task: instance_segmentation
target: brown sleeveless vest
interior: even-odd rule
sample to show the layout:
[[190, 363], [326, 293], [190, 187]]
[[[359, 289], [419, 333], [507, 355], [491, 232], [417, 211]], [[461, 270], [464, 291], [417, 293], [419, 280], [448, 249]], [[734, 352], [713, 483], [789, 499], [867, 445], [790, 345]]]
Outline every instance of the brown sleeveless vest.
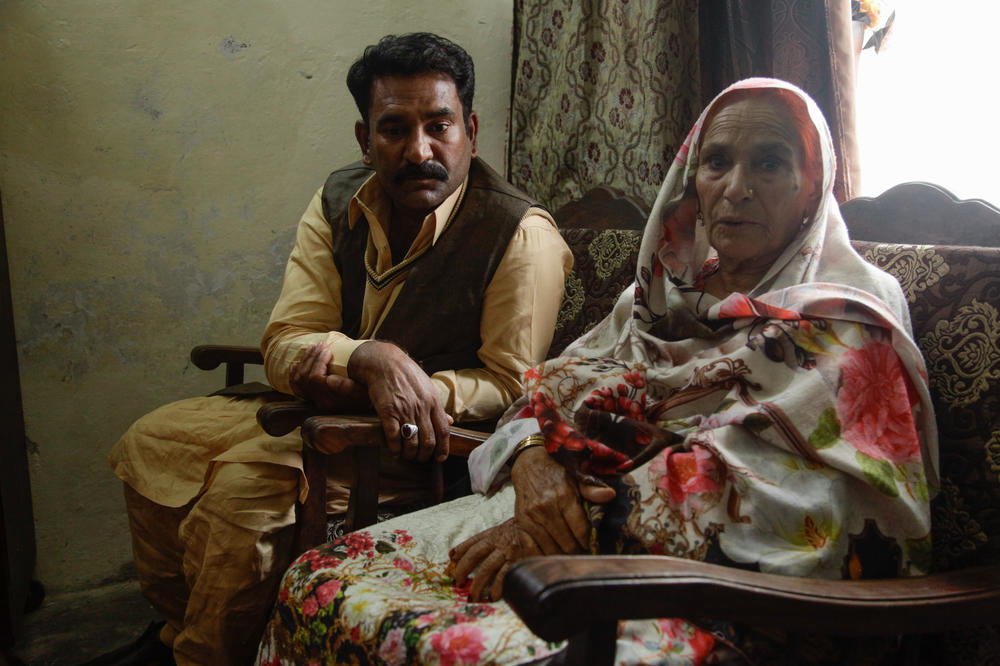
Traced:
[[[483, 295], [521, 220], [529, 207], [538, 205], [525, 194], [508, 183], [477, 157], [471, 163], [465, 194], [457, 205], [452, 221], [433, 246], [410, 265], [404, 286], [376, 333], [376, 339], [393, 342], [405, 350], [430, 374], [441, 370], [483, 367], [476, 353], [481, 344], [480, 327]], [[358, 189], [374, 171], [359, 162], [334, 172], [329, 176], [322, 193], [323, 213], [333, 229], [333, 259], [342, 278], [342, 332], [352, 337], [358, 337], [366, 281], [378, 287], [375, 277], [367, 272], [364, 260], [369, 231], [367, 220], [362, 216], [352, 230], [348, 223], [348, 204]]]

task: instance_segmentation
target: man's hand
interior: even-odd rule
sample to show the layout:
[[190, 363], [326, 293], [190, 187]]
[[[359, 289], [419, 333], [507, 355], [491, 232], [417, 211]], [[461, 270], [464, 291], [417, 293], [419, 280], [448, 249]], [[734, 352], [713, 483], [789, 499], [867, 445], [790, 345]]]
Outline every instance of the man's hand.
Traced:
[[300, 361], [293, 366], [290, 375], [290, 383], [295, 394], [310, 401], [321, 410], [336, 412], [354, 412], [365, 411], [371, 408], [366, 389], [363, 385], [349, 378], [329, 373], [328, 366], [333, 354], [325, 345], [316, 344], [309, 347]]
[[[452, 419], [444, 412], [439, 395], [427, 374], [400, 348], [390, 343], [378, 341], [367, 341], [355, 350], [348, 363], [348, 375], [367, 387], [368, 397], [381, 420], [388, 448], [393, 455], [399, 455], [408, 460], [415, 459], [424, 462], [432, 458], [441, 462], [447, 458], [449, 449], [449, 427]], [[417, 435], [405, 440], [401, 437], [400, 428], [405, 423], [415, 424], [418, 429]]]
[[517, 458], [511, 470], [511, 475], [515, 490], [515, 520], [521, 536], [530, 538], [531, 542], [545, 554], [572, 554], [584, 551], [588, 548], [590, 524], [582, 506], [581, 497], [595, 503], [605, 503], [614, 498], [615, 494], [611, 488], [579, 484], [564, 467], [550, 457], [543, 447], [533, 447], [523, 451]]
[[449, 567], [457, 584], [461, 586], [472, 576], [472, 583], [469, 590], [469, 599], [476, 602], [480, 601], [499, 600], [502, 595], [502, 586], [504, 578], [511, 564], [521, 558], [542, 554], [530, 537], [520, 532], [513, 518], [486, 530], [468, 539], [453, 549], [449, 554], [451, 561]]

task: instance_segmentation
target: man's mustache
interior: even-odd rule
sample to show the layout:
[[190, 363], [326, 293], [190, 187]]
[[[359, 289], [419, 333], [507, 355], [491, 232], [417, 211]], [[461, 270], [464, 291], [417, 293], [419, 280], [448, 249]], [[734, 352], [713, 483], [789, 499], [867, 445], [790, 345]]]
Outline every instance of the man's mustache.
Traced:
[[406, 180], [418, 180], [435, 179], [446, 182], [449, 177], [447, 169], [442, 164], [429, 160], [419, 164], [410, 164], [403, 167], [396, 172], [393, 177], [393, 182], [398, 184]]

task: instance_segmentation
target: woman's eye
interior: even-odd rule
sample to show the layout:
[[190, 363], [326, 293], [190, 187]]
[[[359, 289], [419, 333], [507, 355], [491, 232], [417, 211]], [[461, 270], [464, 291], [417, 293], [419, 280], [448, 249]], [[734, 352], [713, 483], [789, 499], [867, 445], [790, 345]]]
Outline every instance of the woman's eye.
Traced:
[[767, 171], [775, 171], [780, 168], [781, 164], [781, 160], [777, 158], [765, 158], [760, 161], [760, 166], [762, 170]]
[[715, 154], [707, 156], [702, 163], [707, 166], [711, 169], [722, 169], [725, 165], [725, 161], [722, 156]]

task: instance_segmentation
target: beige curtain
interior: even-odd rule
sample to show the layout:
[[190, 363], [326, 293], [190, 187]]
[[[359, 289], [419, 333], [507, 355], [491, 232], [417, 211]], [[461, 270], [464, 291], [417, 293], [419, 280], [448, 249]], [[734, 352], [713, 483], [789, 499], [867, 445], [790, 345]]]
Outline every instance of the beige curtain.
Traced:
[[554, 209], [597, 185], [610, 185], [651, 206], [675, 152], [700, 110], [697, 3], [689, 0], [517, 0], [515, 7], [515, 49], [509, 165], [511, 181]]
[[515, 0], [515, 43], [509, 159], [510, 180], [554, 209], [597, 185], [611, 185], [650, 206], [675, 152], [703, 106], [726, 85], [747, 76], [771, 76], [789, 80], [810, 93], [824, 112], [832, 131], [838, 159], [835, 195], [842, 201], [856, 193], [859, 184], [854, 127], [854, 79], [849, 0]]

